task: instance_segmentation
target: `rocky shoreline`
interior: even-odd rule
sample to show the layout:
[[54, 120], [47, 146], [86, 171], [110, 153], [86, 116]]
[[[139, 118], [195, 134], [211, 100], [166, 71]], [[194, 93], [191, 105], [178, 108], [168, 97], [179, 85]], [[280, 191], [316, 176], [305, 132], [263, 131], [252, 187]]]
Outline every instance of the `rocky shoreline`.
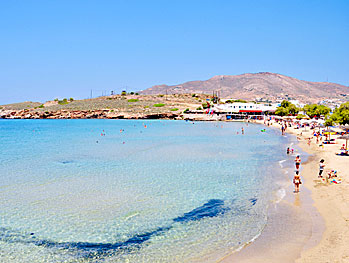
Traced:
[[5, 119], [183, 119], [183, 114], [169, 113], [136, 113], [118, 112], [114, 112], [107, 109], [105, 110], [67, 110], [49, 111], [43, 112], [45, 111], [21, 110], [0, 110], [0, 118]]

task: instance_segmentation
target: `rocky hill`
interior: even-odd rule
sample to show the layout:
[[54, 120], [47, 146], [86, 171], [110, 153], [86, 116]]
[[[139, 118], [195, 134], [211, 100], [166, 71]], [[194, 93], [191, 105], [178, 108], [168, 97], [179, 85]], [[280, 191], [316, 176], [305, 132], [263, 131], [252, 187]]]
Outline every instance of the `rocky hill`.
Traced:
[[288, 97], [300, 100], [305, 103], [314, 103], [324, 99], [335, 99], [348, 100], [349, 96], [349, 87], [334, 83], [322, 82], [313, 82], [305, 81], [279, 74], [264, 72], [259, 73], [250, 73], [239, 75], [223, 75], [215, 76], [208, 80], [202, 81], [191, 81], [176, 85], [169, 86], [167, 85], [157, 85], [140, 92], [143, 94], [171, 94], [198, 93], [211, 94], [215, 91], [218, 91], [220, 96], [226, 98], [251, 100], [259, 98], [274, 100], [278, 98], [284, 98]]
[[180, 116], [185, 109], [195, 110], [203, 105], [210, 96], [202, 94], [195, 95], [191, 94], [174, 94], [172, 95], [115, 95], [82, 100], [61, 100], [49, 101], [45, 103], [35, 102], [26, 102], [3, 105], [0, 105], [0, 118], [19, 119], [55, 119], [66, 118], [64, 119], [85, 118], [134, 119], [146, 119], [175, 118]]

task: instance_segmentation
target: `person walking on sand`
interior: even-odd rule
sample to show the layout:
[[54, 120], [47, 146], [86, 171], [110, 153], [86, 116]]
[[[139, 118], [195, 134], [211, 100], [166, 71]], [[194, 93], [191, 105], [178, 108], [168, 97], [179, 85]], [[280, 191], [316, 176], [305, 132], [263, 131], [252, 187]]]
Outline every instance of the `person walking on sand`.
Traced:
[[297, 170], [293, 180], [293, 182], [295, 186], [295, 191], [293, 192], [298, 193], [299, 191], [299, 185], [302, 184], [301, 179], [299, 175], [299, 171]]
[[282, 135], [284, 135], [285, 127], [284, 129], [283, 123], [281, 127]]
[[300, 165], [301, 161], [301, 160], [299, 155], [297, 155], [295, 159], [295, 162], [296, 170], [299, 170]]
[[324, 170], [325, 166], [324, 161], [326, 160], [322, 159], [321, 158], [319, 165], [319, 173], [318, 178], [322, 178], [322, 174]]

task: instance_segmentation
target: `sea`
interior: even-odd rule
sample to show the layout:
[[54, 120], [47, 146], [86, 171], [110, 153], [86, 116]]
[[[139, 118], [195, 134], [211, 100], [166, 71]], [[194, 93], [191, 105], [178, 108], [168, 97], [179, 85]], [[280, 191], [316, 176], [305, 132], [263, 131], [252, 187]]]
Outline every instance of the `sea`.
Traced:
[[99, 120], [0, 120], [0, 262], [203, 262], [216, 262], [228, 254], [237, 251], [260, 235], [267, 222], [268, 207], [280, 201], [284, 194], [286, 176], [282, 165], [286, 158], [286, 147], [292, 143], [289, 137], [281, 136], [279, 130], [252, 123], [234, 122], [200, 122], [165, 120]]

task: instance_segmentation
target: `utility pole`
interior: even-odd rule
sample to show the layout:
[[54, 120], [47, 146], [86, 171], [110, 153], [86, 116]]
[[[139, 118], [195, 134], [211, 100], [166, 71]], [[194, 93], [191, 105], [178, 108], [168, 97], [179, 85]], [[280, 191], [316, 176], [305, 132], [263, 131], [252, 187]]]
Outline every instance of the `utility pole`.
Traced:
[[92, 90], [91, 88], [90, 95], [90, 99], [92, 99]]

